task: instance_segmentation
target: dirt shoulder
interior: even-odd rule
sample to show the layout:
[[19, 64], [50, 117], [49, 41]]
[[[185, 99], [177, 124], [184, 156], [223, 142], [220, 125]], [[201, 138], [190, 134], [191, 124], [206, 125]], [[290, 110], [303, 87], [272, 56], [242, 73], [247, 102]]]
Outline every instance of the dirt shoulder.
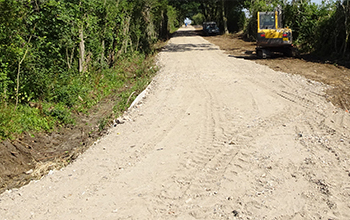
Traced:
[[325, 84], [331, 86], [326, 92], [326, 99], [330, 101], [335, 105], [345, 110], [350, 110], [350, 67], [349, 63], [337, 63], [337, 61], [332, 60], [332, 61], [316, 57], [309, 54], [302, 54], [300, 58], [296, 58], [277, 56], [265, 59], [260, 59], [256, 57], [255, 51], [256, 43], [247, 41], [243, 39], [241, 34], [235, 34], [212, 36], [203, 36], [202, 33], [201, 28], [197, 28], [193, 34], [197, 34], [200, 35], [210, 42], [218, 46], [227, 53], [234, 57], [242, 59], [251, 60], [255, 62], [269, 67], [274, 70], [303, 76], [309, 79], [324, 83]]
[[33, 180], [39, 179], [51, 170], [60, 168], [70, 163], [74, 160], [100, 137], [106, 134], [107, 130], [98, 128], [103, 120], [107, 120], [104, 123], [110, 124], [111, 118], [113, 114], [113, 107], [118, 99], [117, 97], [110, 97], [103, 100], [96, 106], [92, 108], [85, 114], [77, 114], [74, 116], [76, 121], [75, 125], [71, 125], [63, 127], [59, 127], [50, 133], [32, 133], [26, 132], [14, 140], [7, 140], [0, 143], [0, 194], [6, 190], [23, 186]]

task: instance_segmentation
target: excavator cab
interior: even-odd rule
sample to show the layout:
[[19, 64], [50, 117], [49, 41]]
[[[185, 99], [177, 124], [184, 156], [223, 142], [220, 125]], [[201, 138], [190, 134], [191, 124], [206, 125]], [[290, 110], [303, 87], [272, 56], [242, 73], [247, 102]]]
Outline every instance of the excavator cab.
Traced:
[[259, 28], [260, 30], [267, 29], [277, 29], [281, 27], [282, 27], [282, 17], [280, 13], [272, 12], [258, 12], [258, 16], [259, 16], [258, 20], [259, 24]]
[[257, 43], [256, 54], [261, 58], [265, 58], [270, 55], [274, 53], [282, 53], [287, 56], [293, 56], [292, 34], [292, 30], [288, 28], [282, 28], [282, 15], [281, 10], [277, 10], [273, 12], [257, 12], [257, 28], [258, 26], [257, 35]]

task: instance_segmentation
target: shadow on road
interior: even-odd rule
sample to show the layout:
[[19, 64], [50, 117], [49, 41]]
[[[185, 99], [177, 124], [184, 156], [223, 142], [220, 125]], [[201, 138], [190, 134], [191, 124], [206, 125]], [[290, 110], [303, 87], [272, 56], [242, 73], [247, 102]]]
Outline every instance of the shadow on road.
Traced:
[[[228, 55], [228, 57], [239, 58], [239, 59], [252, 60], [259, 60], [263, 59], [256, 56], [255, 51], [248, 50], [244, 52], [243, 51], [241, 55], [231, 55], [233, 54]], [[269, 57], [265, 58], [265, 60], [281, 59], [288, 58], [281, 54], [275, 53], [277, 54], [270, 55]]]
[[177, 52], [194, 51], [205, 51], [216, 50], [220, 50], [216, 47], [212, 47], [214, 46], [211, 44], [174, 44], [169, 43], [163, 50], [163, 52]]
[[186, 29], [184, 30], [179, 30], [174, 33], [173, 33], [171, 37], [173, 38], [178, 37], [187, 37], [196, 36], [200, 36], [202, 32], [201, 30], [190, 30]]

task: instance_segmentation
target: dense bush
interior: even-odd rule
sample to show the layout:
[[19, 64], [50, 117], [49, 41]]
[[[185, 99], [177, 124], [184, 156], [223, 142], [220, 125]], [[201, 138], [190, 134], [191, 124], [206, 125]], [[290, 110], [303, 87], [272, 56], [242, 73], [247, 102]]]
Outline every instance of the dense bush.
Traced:
[[[167, 0], [139, 0], [135, 1], [123, 0], [56, 0], [34, 1], [0, 0], [0, 115], [0, 137], [7, 137], [13, 130], [5, 132], [7, 126], [16, 119], [19, 127], [28, 124], [31, 120], [21, 120], [25, 117], [24, 111], [38, 119], [47, 117], [54, 121], [61, 123], [70, 123], [69, 111], [74, 110], [81, 111], [97, 103], [100, 98], [111, 92], [113, 86], [119, 86], [135, 77], [142, 77], [143, 72], [134, 69], [141, 68], [147, 55], [153, 53], [153, 44], [160, 39], [167, 38], [170, 29], [175, 30], [177, 23], [177, 12], [173, 7], [169, 6]], [[54, 106], [51, 111], [37, 111], [29, 103], [41, 103]], [[52, 122], [44, 124], [42, 128], [47, 129], [52, 128]], [[130, 58], [138, 60], [138, 64], [129, 63]], [[34, 127], [39, 128], [38, 124], [32, 121]], [[134, 66], [131, 71], [127, 70]]]
[[192, 17], [193, 23], [195, 25], [202, 25], [202, 24], [205, 20], [205, 18], [203, 14], [202, 13], [198, 13]]

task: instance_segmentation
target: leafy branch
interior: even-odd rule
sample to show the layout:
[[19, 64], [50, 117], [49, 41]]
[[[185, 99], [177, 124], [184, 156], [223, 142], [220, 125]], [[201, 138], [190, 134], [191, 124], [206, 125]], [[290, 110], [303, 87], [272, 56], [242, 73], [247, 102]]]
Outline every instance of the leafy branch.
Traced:
[[[21, 65], [25, 59], [29, 49], [31, 38], [32, 40], [33, 34], [31, 34], [29, 38], [29, 39], [26, 44], [27, 46], [27, 47], [24, 54], [22, 58], [19, 62], [18, 65], [17, 77], [16, 86], [17, 84], [16, 91], [16, 96], [15, 111], [16, 111], [18, 105], [19, 91], [20, 81], [20, 77]], [[33, 29], [34, 31], [35, 29], [35, 25]]]

